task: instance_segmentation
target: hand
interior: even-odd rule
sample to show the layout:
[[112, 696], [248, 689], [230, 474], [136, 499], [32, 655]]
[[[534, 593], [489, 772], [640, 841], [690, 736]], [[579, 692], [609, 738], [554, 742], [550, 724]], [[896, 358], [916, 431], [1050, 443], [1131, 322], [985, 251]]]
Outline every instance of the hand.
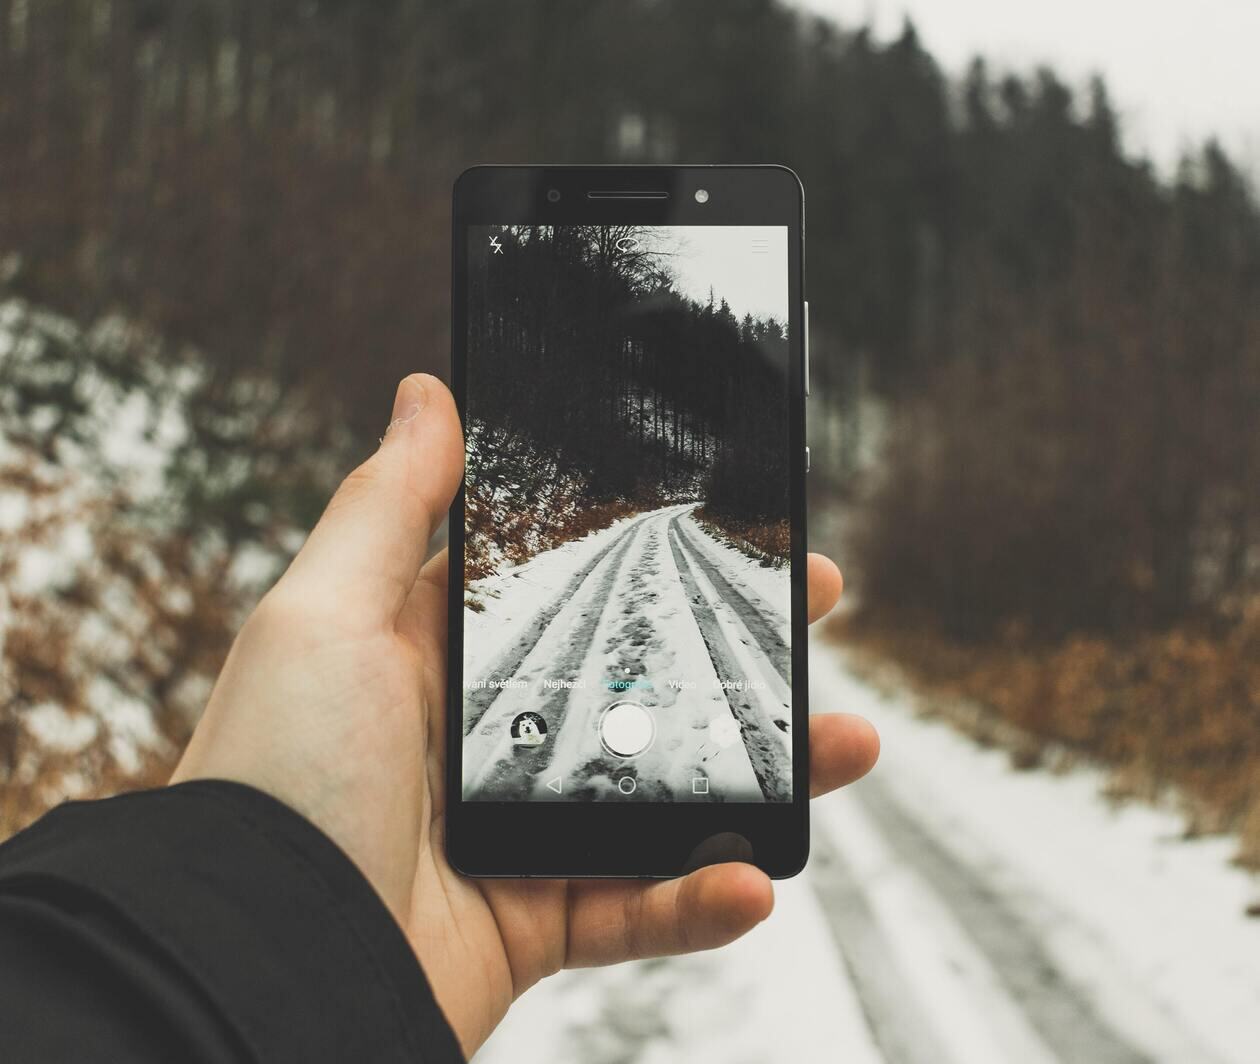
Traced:
[[[774, 903], [770, 880], [745, 863], [710, 866], [674, 881], [468, 880], [446, 863], [443, 844], [446, 615], [446, 553], [423, 564], [430, 533], [445, 515], [462, 474], [463, 441], [453, 399], [439, 380], [417, 374], [401, 382], [390, 427], [378, 451], [344, 481], [290, 568], [248, 619], [238, 636], [173, 781], [210, 777], [240, 781], [264, 790], [304, 814], [342, 847], [367, 876], [404, 929], [467, 1056], [474, 1052], [525, 988], [560, 969], [713, 948], [731, 942], [767, 917]], [[811, 795], [825, 793], [865, 775], [876, 759], [879, 741], [869, 723], [849, 715], [826, 715], [810, 718]], [[827, 613], [841, 594], [841, 574], [827, 558], [809, 556], [810, 622]]]

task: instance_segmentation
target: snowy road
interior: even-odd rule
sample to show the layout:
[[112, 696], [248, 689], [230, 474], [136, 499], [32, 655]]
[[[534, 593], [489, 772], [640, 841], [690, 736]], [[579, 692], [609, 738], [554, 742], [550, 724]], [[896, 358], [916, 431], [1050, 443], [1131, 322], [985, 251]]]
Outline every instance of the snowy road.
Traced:
[[[466, 613], [470, 660], [465, 670], [465, 793], [473, 800], [626, 798], [617, 784], [627, 776], [635, 780], [631, 800], [740, 801], [790, 800], [791, 777], [787, 570], [768, 570], [710, 535], [692, 515], [696, 504], [683, 504], [639, 515], [470, 589], [485, 609]], [[602, 747], [597, 726], [604, 709], [618, 700], [631, 700], [649, 708], [657, 730], [651, 748], [630, 763], [612, 756]], [[512, 744], [511, 722], [524, 712], [540, 714], [546, 725], [546, 741], [534, 747]], [[483, 632], [500, 650], [479, 662], [475, 649]], [[726, 743], [714, 721], [739, 724]]]
[[1051, 1064], [1254, 1064], [1260, 1044], [1260, 923], [1243, 915], [1260, 884], [1229, 862], [1234, 842], [1228, 838], [1185, 840], [1179, 816], [1140, 805], [1112, 806], [1102, 796], [1103, 774], [1086, 768], [1060, 774], [1013, 770], [1004, 752], [982, 749], [941, 722], [921, 718], [909, 696], [858, 679], [836, 649], [816, 641], [811, 656], [813, 706], [858, 711], [875, 721], [883, 737], [882, 761], [868, 780], [813, 804], [813, 854], [803, 876], [777, 885], [778, 905], [772, 919], [732, 947], [704, 955], [564, 974], [530, 991], [476, 1060], [478, 1064], [774, 1064], [797, 1061], [854, 1064]]

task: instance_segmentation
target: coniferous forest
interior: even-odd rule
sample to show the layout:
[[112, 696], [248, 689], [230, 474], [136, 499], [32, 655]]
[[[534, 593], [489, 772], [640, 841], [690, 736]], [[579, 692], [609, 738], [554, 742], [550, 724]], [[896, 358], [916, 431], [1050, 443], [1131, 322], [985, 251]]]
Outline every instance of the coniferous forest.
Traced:
[[[736, 534], [747, 551], [768, 543], [766, 562], [785, 562], [788, 554], [787, 377], [788, 346], [783, 323], [774, 319], [736, 318], [718, 292], [702, 305], [676, 292], [666, 257], [650, 250], [651, 233], [637, 226], [564, 226], [474, 228], [469, 247], [468, 438], [469, 576], [484, 575], [494, 557], [522, 560], [535, 550], [592, 530], [621, 513], [699, 499], [706, 518]], [[487, 233], [501, 243], [501, 253], [489, 253]]]

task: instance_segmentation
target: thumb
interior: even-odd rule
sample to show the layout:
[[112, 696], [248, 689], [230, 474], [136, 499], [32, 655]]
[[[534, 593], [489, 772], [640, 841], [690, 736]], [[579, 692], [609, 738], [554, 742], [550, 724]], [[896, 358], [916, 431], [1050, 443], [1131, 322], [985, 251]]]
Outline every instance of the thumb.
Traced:
[[424, 560], [430, 535], [447, 511], [463, 473], [463, 445], [458, 415], [450, 391], [436, 378], [423, 373], [406, 377], [397, 388], [391, 420], [377, 452], [345, 478], [283, 580], [301, 582], [305, 600], [315, 599], [336, 612], [371, 622], [393, 623], [411, 590]]

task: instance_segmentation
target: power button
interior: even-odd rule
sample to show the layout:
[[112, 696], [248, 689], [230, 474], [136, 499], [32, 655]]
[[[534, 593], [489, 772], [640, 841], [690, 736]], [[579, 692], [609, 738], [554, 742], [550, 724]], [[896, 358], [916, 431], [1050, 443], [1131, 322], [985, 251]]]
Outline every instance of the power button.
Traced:
[[810, 327], [809, 302], [804, 300], [803, 329], [803, 351], [805, 394], [807, 398], [810, 394]]

